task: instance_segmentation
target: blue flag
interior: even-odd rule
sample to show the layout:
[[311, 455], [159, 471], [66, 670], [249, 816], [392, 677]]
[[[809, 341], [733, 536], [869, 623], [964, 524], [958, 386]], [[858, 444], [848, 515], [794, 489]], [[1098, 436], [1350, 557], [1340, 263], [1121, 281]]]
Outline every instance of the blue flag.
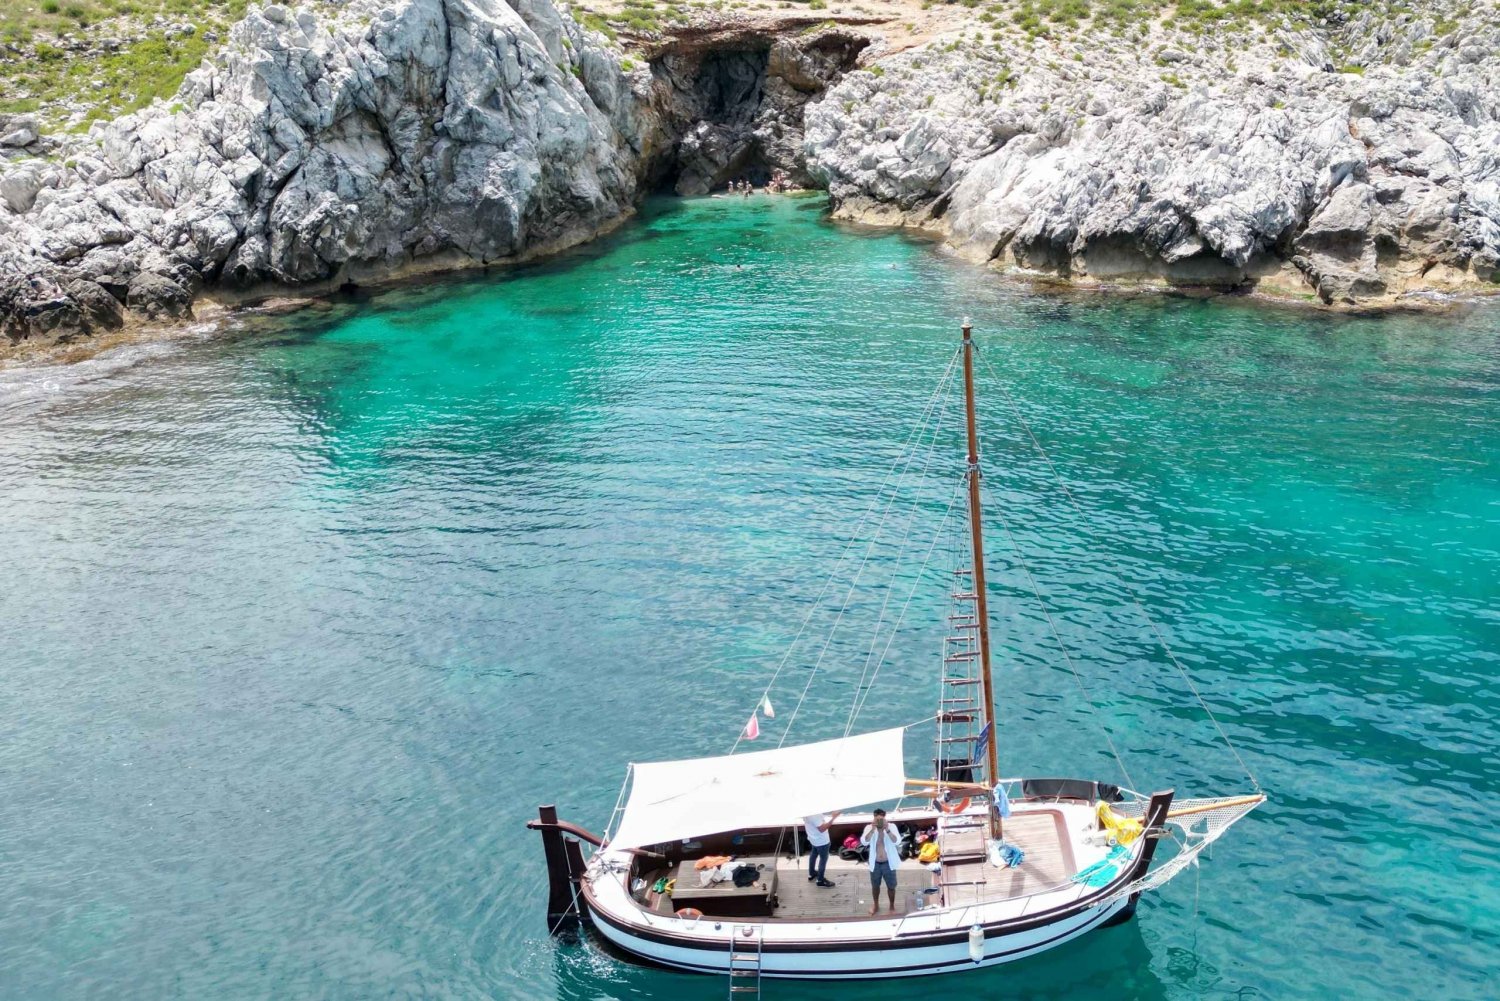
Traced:
[[971, 764], [978, 765], [984, 755], [988, 743], [990, 738], [992, 724], [987, 722], [982, 729], [977, 742]]

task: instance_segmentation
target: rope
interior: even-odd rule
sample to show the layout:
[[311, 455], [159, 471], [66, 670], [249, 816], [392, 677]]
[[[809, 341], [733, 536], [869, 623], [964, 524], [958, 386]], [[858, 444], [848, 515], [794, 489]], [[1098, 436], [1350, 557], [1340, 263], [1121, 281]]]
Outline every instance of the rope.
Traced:
[[[1187, 670], [1174, 653], [1163, 632], [1147, 610], [1135, 591], [1123, 577], [1111, 569], [1110, 573], [1125, 590], [1151, 629], [1161, 647], [1209, 718], [1224, 743], [1249, 778], [1256, 792], [1263, 792], [1260, 784], [1191, 678]], [[981, 360], [1008, 403], [1017, 420], [1063, 493], [1084, 524], [1088, 524], [1089, 520], [1047, 453], [1026, 421], [1020, 408], [986, 357]]]
[[627, 787], [628, 787], [633, 773], [633, 764], [628, 764], [625, 778], [622, 782], [618, 796], [603, 835], [602, 839], [607, 845], [612, 836], [612, 829], [622, 807]]
[[[920, 489], [911, 506], [901, 540], [896, 549], [896, 565], [892, 570], [878, 618], [871, 636], [871, 641], [851, 705], [850, 716], [846, 725], [845, 736], [849, 735], [862, 703], [874, 681], [870, 673], [873, 662], [878, 677], [879, 663], [875, 661], [875, 653], [892, 595], [895, 591], [897, 573], [921, 503]], [[946, 394], [934, 426], [933, 440], [918, 479], [919, 483], [925, 482], [927, 473], [936, 452], [936, 439], [941, 430], [950, 399]], [[917, 576], [917, 583], [925, 571], [952, 507], [951, 501]], [[914, 581], [913, 591], [909, 593], [901, 613], [903, 617], [916, 586]], [[892, 631], [891, 642], [901, 622], [899, 617]], [[888, 640], [886, 650], [891, 645]]]
[[[866, 550], [818, 656], [778, 743], [778, 748], [784, 745], [840, 624], [857, 588], [861, 577], [876, 547], [881, 530], [915, 458], [916, 452], [915, 447], [911, 452], [867, 545]], [[933, 402], [940, 397], [947, 383], [949, 375], [954, 369], [952, 361], [940, 381], [938, 393], [934, 395]], [[931, 407], [921, 423], [920, 433], [925, 434], [927, 424], [931, 417]], [[916, 443], [920, 446], [920, 434]]]
[[[891, 466], [872, 500], [859, 519], [818, 595], [813, 602], [773, 673], [770, 680], [755, 703], [756, 711], [765, 702], [827, 592], [837, 576], [838, 568], [860, 537], [863, 526], [878, 505], [886, 487], [895, 471], [900, 456], [913, 446], [925, 428], [931, 409], [939, 398], [960, 357], [961, 349], [956, 347], [936, 389], [924, 407], [923, 416], [917, 427], [903, 444], [897, 463]], [[739, 731], [730, 752], [734, 753], [744, 738], [743, 726]]]
[[863, 697], [858, 689], [844, 735], [848, 737], [867, 700], [869, 691], [874, 685], [879, 673], [917, 589], [946, 528], [954, 507], [963, 491], [957, 486], [942, 519], [898, 615], [868, 683], [863, 690]]
[[[939, 648], [939, 657], [936, 670], [937, 692], [935, 702], [939, 709], [937, 731], [934, 778], [941, 779], [948, 777], [940, 771], [945, 737], [955, 736], [956, 722], [944, 723], [943, 716], [949, 695], [946, 659], [948, 645], [945, 641]], [[972, 565], [971, 539], [966, 538], [965, 524], [968, 518], [952, 520], [945, 555], [949, 557], [956, 576], [965, 565]], [[961, 603], [950, 594], [950, 598], [944, 609], [950, 617], [959, 612]], [[966, 477], [960, 477], [955, 485], [956, 493], [954, 504], [965, 494]], [[993, 706], [984, 706], [985, 719], [989, 720], [993, 713]], [[991, 739], [996, 739], [995, 728], [992, 721]], [[967, 729], [973, 732], [972, 721]]]

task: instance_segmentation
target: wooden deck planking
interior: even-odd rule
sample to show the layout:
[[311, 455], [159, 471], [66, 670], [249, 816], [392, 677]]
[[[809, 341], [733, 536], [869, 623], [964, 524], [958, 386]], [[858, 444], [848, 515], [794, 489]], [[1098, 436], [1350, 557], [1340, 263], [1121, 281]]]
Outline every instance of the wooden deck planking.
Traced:
[[[864, 862], [844, 860], [835, 856], [830, 859], [826, 877], [836, 885], [831, 888], [821, 888], [807, 881], [807, 860], [783, 859], [779, 861], [777, 886], [779, 905], [775, 912], [775, 918], [838, 919], [867, 916], [872, 901], [868, 867]], [[912, 894], [932, 885], [932, 873], [915, 861], [907, 860], [897, 871], [897, 912], [904, 913], [910, 909]], [[889, 914], [886, 888], [881, 886], [881, 915]]]
[[[1025, 851], [1025, 862], [1013, 869], [995, 868], [982, 858], [987, 837], [983, 823], [973, 824], [973, 818], [956, 818], [939, 833], [944, 860], [941, 877], [944, 882], [974, 881], [982, 886], [943, 886], [945, 904], [958, 907], [975, 902], [977, 894], [990, 901], [1048, 890], [1066, 882], [1078, 869], [1061, 811], [1048, 810], [1017, 813], [1004, 822], [1005, 839]], [[773, 919], [844, 920], [868, 915], [871, 897], [868, 866], [863, 862], [844, 860], [835, 855], [828, 862], [827, 876], [836, 886], [824, 889], [807, 880], [807, 859], [783, 857], [777, 859], [777, 901]], [[913, 894], [933, 885], [933, 872], [914, 860], [905, 860], [897, 871], [897, 914], [911, 911]], [[673, 900], [647, 891], [643, 902], [648, 909], [664, 914], [673, 913]], [[881, 915], [889, 914], [885, 888], [881, 887]], [[935, 896], [928, 896], [929, 906], [937, 904]], [[651, 872], [652, 879], [666, 870]]]
[[[942, 879], [946, 883], [973, 881], [983, 886], [945, 885], [945, 901], [950, 906], [974, 903], [979, 896], [988, 899], [1006, 898], [1033, 893], [1055, 887], [1067, 881], [1076, 870], [1072, 847], [1061, 812], [1049, 810], [1015, 815], [1004, 822], [1005, 841], [1019, 846], [1025, 854], [1024, 862], [1016, 868], [997, 868], [984, 861], [944, 863]], [[983, 829], [943, 832], [940, 837], [945, 859], [949, 857], [949, 848], [943, 842], [952, 837], [958, 853], [983, 843]]]

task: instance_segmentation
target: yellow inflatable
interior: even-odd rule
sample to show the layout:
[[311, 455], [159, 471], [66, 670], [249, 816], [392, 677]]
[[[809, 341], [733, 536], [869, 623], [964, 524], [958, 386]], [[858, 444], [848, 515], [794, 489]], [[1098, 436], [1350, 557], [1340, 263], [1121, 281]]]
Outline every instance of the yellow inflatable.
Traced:
[[1143, 828], [1141, 821], [1126, 817], [1115, 812], [1107, 802], [1101, 800], [1096, 803], [1096, 815], [1101, 828], [1110, 832], [1117, 843], [1127, 845], [1141, 835]]

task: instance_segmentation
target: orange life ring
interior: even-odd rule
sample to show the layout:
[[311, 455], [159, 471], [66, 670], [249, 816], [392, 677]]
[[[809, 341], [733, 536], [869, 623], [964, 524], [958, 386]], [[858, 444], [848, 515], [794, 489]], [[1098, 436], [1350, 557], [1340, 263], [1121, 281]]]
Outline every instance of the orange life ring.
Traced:
[[699, 909], [691, 907], [678, 909], [674, 913], [675, 917], [683, 919], [697, 919], [702, 918], [703, 914]]
[[939, 798], [934, 800], [934, 805], [939, 812], [950, 814], [956, 814], [964, 812], [969, 808], [970, 802], [970, 797], [965, 797], [956, 803], [952, 803]]

